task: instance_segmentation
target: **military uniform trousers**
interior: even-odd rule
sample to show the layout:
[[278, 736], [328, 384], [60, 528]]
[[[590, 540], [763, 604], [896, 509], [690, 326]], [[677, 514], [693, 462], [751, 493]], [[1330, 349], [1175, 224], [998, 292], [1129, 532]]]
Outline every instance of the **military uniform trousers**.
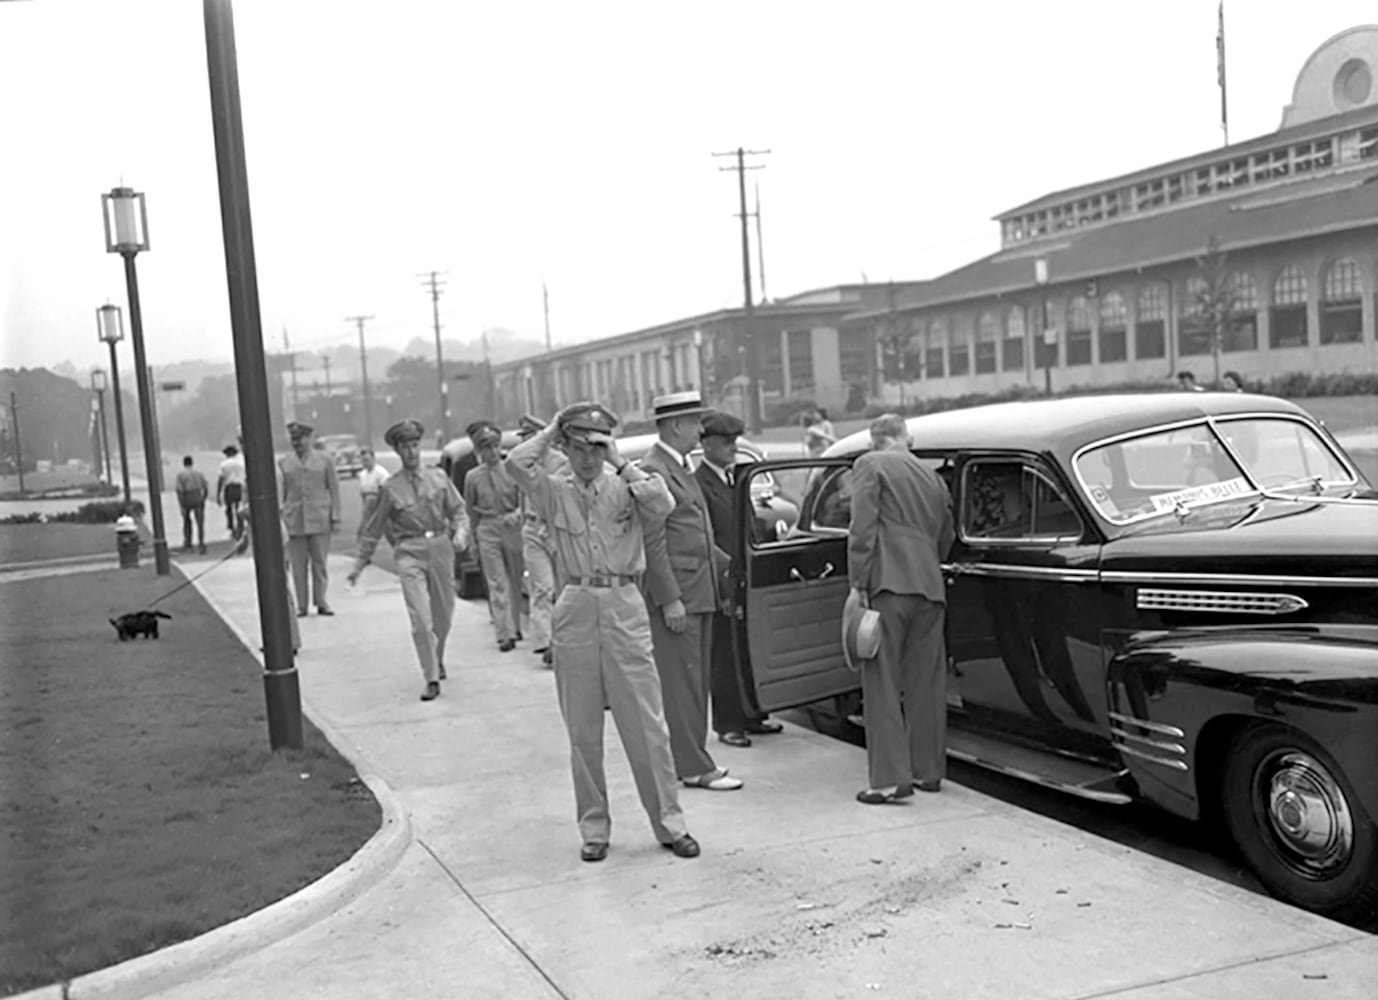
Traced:
[[661, 609], [655, 609], [651, 621], [656, 666], [659, 673], [677, 776], [685, 779], [697, 777], [715, 770], [716, 764], [706, 748], [712, 648], [713, 613], [688, 613], [684, 630], [677, 634], [668, 630]]
[[538, 650], [549, 646], [551, 642], [551, 620], [554, 597], [554, 561], [552, 549], [539, 521], [528, 514], [522, 530], [522, 550], [529, 594], [529, 616], [533, 648]]
[[489, 605], [499, 641], [513, 640], [521, 629], [522, 585], [522, 548], [519, 528], [485, 516], [474, 530], [479, 560], [487, 588]]
[[441, 534], [431, 538], [411, 538], [399, 541], [394, 548], [394, 559], [410, 621], [412, 637], [424, 678], [428, 682], [439, 680], [439, 665], [443, 660], [446, 641], [451, 627], [455, 603], [454, 572], [454, 548], [448, 536]]
[[936, 781], [945, 777], [946, 693], [947, 676], [944, 632], [945, 606], [918, 595], [904, 595], [883, 591], [872, 599], [871, 605], [881, 616], [881, 643], [876, 659], [861, 666], [870, 788], [905, 787], [916, 781]]
[[635, 583], [603, 588], [566, 585], [557, 599], [552, 616], [555, 678], [559, 702], [570, 740], [572, 772], [578, 825], [583, 842], [608, 843], [611, 831], [603, 752], [605, 707], [610, 710], [630, 766], [638, 794], [655, 836], [662, 843], [671, 843], [688, 832], [678, 799], [678, 787], [652, 647], [651, 628], [645, 601]]
[[[327, 585], [326, 562], [331, 535], [327, 532], [289, 536], [287, 547], [299, 612], [306, 613], [313, 601], [318, 608], [329, 607], [326, 597]], [[308, 591], [308, 573], [310, 586]]]

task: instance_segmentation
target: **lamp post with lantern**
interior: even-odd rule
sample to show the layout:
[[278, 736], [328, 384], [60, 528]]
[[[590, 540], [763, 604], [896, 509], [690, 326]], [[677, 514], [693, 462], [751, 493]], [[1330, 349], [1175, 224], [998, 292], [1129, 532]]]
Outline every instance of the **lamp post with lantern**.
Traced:
[[112, 468], [104, 396], [107, 386], [107, 375], [102, 369], [96, 369], [91, 372], [91, 386], [97, 397], [97, 407], [100, 424], [100, 450], [103, 457], [105, 480], [108, 485], [113, 485]]
[[156, 447], [157, 438], [152, 409], [152, 390], [143, 339], [142, 318], [135, 261], [138, 252], [149, 250], [144, 194], [121, 186], [101, 195], [107, 252], [120, 254], [124, 260], [140, 411], [152, 520], [154, 560], [157, 575], [170, 575], [170, 562], [158, 485], [161, 481], [160, 459]]
[[118, 307], [107, 302], [96, 310], [99, 339], [107, 344], [109, 348], [111, 371], [111, 387], [114, 405], [121, 466], [124, 501], [126, 508], [131, 504], [131, 495], [127, 453], [127, 447], [122, 408], [122, 400], [116, 344], [123, 339], [122, 313]]

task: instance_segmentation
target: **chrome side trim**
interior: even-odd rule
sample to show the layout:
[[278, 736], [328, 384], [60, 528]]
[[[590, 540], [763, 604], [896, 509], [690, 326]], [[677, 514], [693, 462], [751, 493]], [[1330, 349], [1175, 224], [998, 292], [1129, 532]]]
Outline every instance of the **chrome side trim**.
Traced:
[[1234, 573], [1188, 573], [1125, 571], [1106, 571], [1100, 574], [1101, 582], [1110, 583], [1143, 584], [1182, 584], [1256, 586], [1314, 586], [1360, 588], [1378, 588], [1378, 577], [1303, 576], [1299, 575], [1258, 575]]
[[1147, 721], [1134, 716], [1111, 711], [1107, 716], [1114, 721], [1132, 725], [1154, 732], [1177, 738], [1185, 738], [1185, 732], [1178, 727], [1166, 724]]
[[[973, 754], [949, 746], [946, 751], [949, 756], [983, 768], [1001, 773], [1032, 783], [1090, 800], [1109, 804], [1124, 805], [1132, 802], [1132, 797], [1124, 793], [1105, 791], [1059, 782], [1039, 774], [995, 763]], [[1126, 773], [1122, 771], [1113, 776], [1117, 777]]]
[[1077, 569], [1062, 567], [1050, 567], [1009, 564], [985, 563], [953, 563], [950, 571], [960, 575], [984, 577], [1004, 577], [1020, 579], [1049, 580], [1060, 582], [1095, 582], [1100, 579], [1100, 573], [1093, 569]]
[[1112, 728], [1111, 733], [1117, 738], [1135, 741], [1159, 750], [1184, 756], [1187, 750], [1181, 744], [1166, 742], [1135, 734], [1119, 728]]
[[1164, 767], [1181, 771], [1188, 771], [1188, 766], [1185, 761], [1173, 758], [1166, 758], [1142, 751], [1122, 743], [1117, 742], [1113, 745], [1122, 752]]
[[1139, 610], [1184, 611], [1272, 615], [1285, 614], [1308, 608], [1308, 602], [1294, 595], [1239, 592], [1205, 591], [1189, 591], [1142, 588], [1137, 591], [1136, 605]]

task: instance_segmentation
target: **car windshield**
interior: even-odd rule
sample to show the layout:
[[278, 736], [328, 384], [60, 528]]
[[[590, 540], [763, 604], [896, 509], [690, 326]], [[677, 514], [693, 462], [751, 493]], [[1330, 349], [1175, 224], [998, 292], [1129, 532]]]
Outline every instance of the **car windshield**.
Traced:
[[1331, 488], [1354, 486], [1354, 475], [1313, 428], [1298, 420], [1247, 417], [1216, 421], [1221, 437], [1206, 423], [1154, 432], [1085, 449], [1075, 460], [1076, 473], [1093, 506], [1102, 516], [1116, 524], [1127, 524], [1202, 504], [1228, 500], [1264, 489], [1319, 493]]

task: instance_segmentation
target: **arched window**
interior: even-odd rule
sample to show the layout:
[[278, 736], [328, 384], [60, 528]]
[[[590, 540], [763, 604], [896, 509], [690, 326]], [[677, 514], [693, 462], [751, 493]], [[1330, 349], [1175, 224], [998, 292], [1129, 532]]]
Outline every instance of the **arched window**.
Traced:
[[1320, 314], [1320, 343], [1324, 344], [1361, 342], [1362, 336], [1362, 281], [1358, 263], [1350, 258], [1339, 258], [1331, 263], [1325, 271]]
[[976, 373], [994, 373], [997, 369], [997, 354], [999, 346], [1000, 334], [997, 318], [993, 313], [987, 312], [980, 316], [977, 330]]
[[1006, 315], [1005, 337], [1002, 347], [1002, 367], [1004, 371], [1021, 370], [1024, 365], [1024, 348], [1026, 333], [1024, 310], [1018, 306], [1010, 306]]
[[1165, 324], [1167, 312], [1165, 285], [1156, 282], [1141, 286], [1138, 292], [1135, 331], [1136, 359], [1163, 358], [1166, 354]]
[[1307, 318], [1308, 286], [1305, 274], [1298, 265], [1290, 265], [1280, 272], [1273, 283], [1272, 305], [1270, 309], [1270, 346], [1274, 348], [1305, 347], [1309, 341]]
[[1104, 296], [1100, 301], [1099, 359], [1102, 364], [1126, 360], [1127, 342], [1128, 312], [1126, 301], [1121, 293], [1112, 291]]
[[971, 322], [970, 318], [959, 314], [951, 322], [948, 339], [948, 367], [950, 376], [966, 375], [970, 372], [971, 364], [970, 358]]
[[1230, 291], [1231, 314], [1222, 338], [1222, 350], [1227, 352], [1238, 351], [1251, 351], [1257, 349], [1257, 317], [1258, 301], [1257, 288], [1252, 275], [1244, 271], [1235, 271], [1227, 278]]
[[1206, 280], [1197, 274], [1187, 280], [1180, 306], [1180, 319], [1178, 332], [1179, 342], [1178, 348], [1180, 357], [1212, 354], [1211, 331], [1203, 300], [1209, 294], [1209, 286]]
[[930, 324], [927, 337], [925, 368], [925, 374], [927, 378], [942, 378], [946, 377], [945, 354], [945, 346], [947, 338], [947, 323], [945, 317], [937, 317]]
[[1066, 363], [1069, 367], [1075, 365], [1089, 365], [1092, 360], [1092, 312], [1087, 299], [1083, 296], [1075, 296], [1068, 302], [1067, 311], [1066, 350]]

